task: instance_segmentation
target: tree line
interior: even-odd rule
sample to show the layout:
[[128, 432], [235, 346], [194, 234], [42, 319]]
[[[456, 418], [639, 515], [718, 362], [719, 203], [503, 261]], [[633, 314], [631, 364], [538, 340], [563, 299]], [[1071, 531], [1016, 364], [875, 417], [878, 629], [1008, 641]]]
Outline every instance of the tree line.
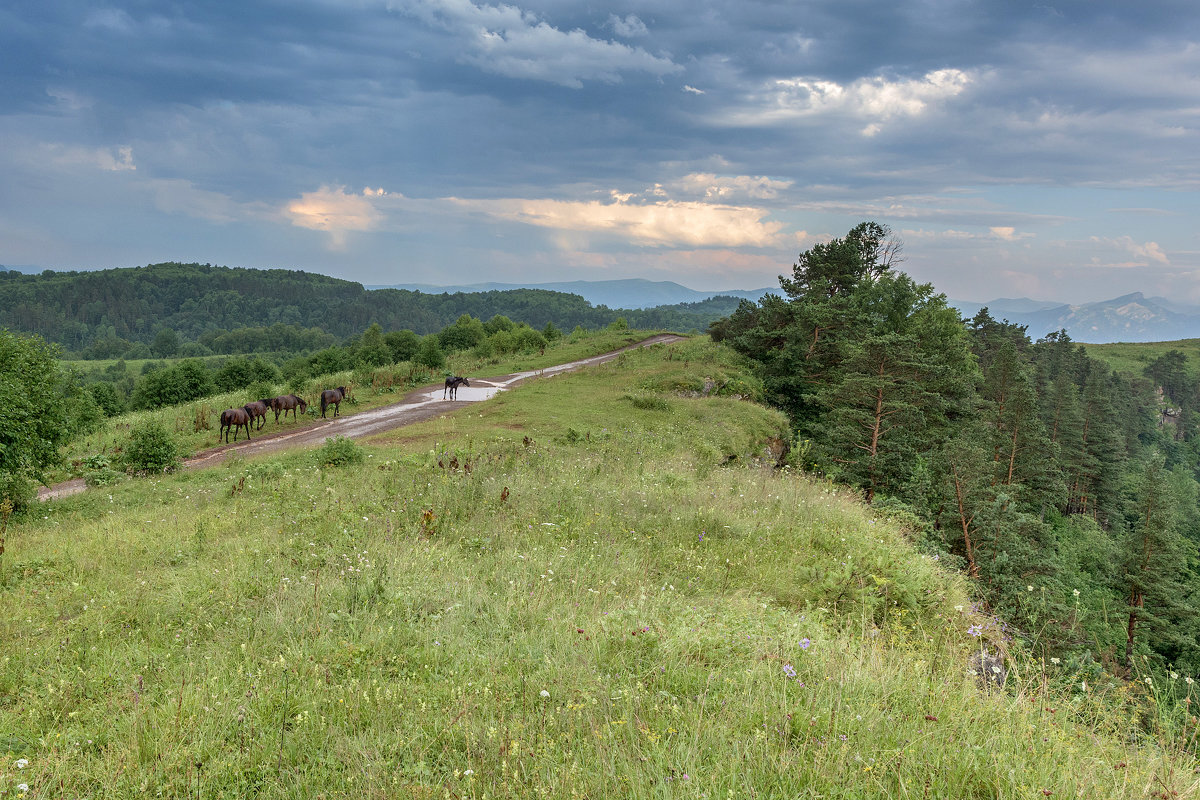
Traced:
[[[1200, 392], [1177, 353], [1162, 357], [1139, 375], [1117, 374], [1060, 331], [1033, 342], [1024, 327], [993, 319], [986, 309], [964, 321], [942, 295], [898, 270], [902, 247], [886, 226], [869, 222], [801, 254], [790, 276], [780, 276], [781, 293], [741, 303], [734, 313], [712, 324], [710, 333], [753, 361], [771, 401], [789, 414], [796, 435], [793, 457], [805, 467], [856, 487], [882, 512], [906, 515], [920, 531], [928, 548], [960, 566], [976, 583], [984, 602], [1046, 656], [1069, 660], [1080, 672], [1103, 667], [1128, 674], [1143, 668], [1200, 670], [1200, 569], [1196, 569], [1200, 542], [1200, 441], [1195, 418]], [[1164, 405], [1185, 395], [1188, 399], [1174, 423], [1165, 425]]]
[[368, 290], [358, 283], [296, 270], [260, 270], [203, 264], [163, 263], [142, 267], [83, 272], [46, 272], [36, 275], [0, 271], [0, 327], [39, 335], [84, 358], [141, 358], [165, 355], [201, 356], [216, 353], [311, 350], [330, 345], [322, 337], [346, 338], [377, 322], [386, 330], [409, 329], [421, 335], [437, 332], [466, 314], [482, 320], [501, 315], [539, 329], [549, 322], [568, 330], [578, 326], [598, 330], [622, 316], [637, 328], [684, 330], [700, 329], [736, 308], [737, 298], [727, 297], [641, 310], [612, 309], [591, 305], [580, 295], [536, 289], [434, 294], [395, 289]]

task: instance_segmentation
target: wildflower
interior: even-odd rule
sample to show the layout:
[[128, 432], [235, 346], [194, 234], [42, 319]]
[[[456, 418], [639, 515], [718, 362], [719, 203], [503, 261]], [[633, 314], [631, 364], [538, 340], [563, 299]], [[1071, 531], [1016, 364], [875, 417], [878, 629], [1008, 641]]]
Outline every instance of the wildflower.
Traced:
[[1179, 673], [1173, 671], [1169, 673], [1172, 680], [1177, 680], [1179, 677]]
[[1144, 679], [1148, 685], [1152, 685], [1153, 683], [1152, 677], [1148, 676]]
[[1032, 585], [1027, 585], [1027, 591], [1032, 592], [1034, 588]]
[[1088, 691], [1088, 686], [1086, 680], [1081, 682], [1081, 687], [1084, 692]]
[[956, 605], [954, 608], [956, 611], [961, 613], [963, 610], [963, 605]]
[[27, 792], [29, 789], [28, 784], [20, 783], [16, 787], [19, 792]]
[[473, 775], [474, 773], [473, 769], [467, 769], [462, 773], [464, 777], [465, 777]]
[[811, 640], [807, 637], [800, 640], [799, 645], [803, 650], [807, 650], [811, 644]]
[[1080, 591], [1076, 588], [1073, 592], [1074, 597], [1078, 598], [1080, 595]]
[[967, 632], [971, 635], [979, 638], [982, 634], [982, 628], [978, 625], [973, 625], [968, 628]]
[[793, 666], [789, 663], [783, 665], [783, 670], [785, 674], [788, 678], [795, 678], [797, 674]]
[[28, 765], [28, 759], [24, 758], [20, 758], [15, 762], [15, 766], [19, 769], [25, 769]]
[[550, 698], [550, 693], [546, 690], [544, 689], [540, 691], [540, 696], [543, 698]]
[[1185, 683], [1190, 686], [1194, 683], [1194, 680], [1189, 676], [1185, 678]]
[[1060, 659], [1056, 657], [1052, 657], [1050, 660], [1052, 664], [1057, 665], [1060, 663]]

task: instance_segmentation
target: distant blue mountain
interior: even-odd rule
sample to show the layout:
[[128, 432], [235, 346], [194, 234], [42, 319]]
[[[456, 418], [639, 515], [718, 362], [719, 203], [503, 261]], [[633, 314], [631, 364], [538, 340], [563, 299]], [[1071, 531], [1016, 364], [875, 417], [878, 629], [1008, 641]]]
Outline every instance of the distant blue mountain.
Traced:
[[950, 304], [958, 309], [968, 320], [986, 306], [993, 318], [1027, 326], [1027, 333], [1035, 340], [1056, 331], [1065, 329], [1073, 340], [1086, 343], [1172, 341], [1181, 339], [1200, 338], [1200, 307], [1159, 298], [1146, 298], [1140, 291], [1105, 301], [1074, 305], [1030, 300], [1026, 298], [1012, 299], [1003, 298], [983, 303], [950, 300]]
[[698, 302], [717, 295], [738, 297], [756, 301], [769, 292], [779, 293], [779, 288], [745, 290], [698, 291], [670, 281], [651, 281], [643, 279], [552, 282], [546, 283], [485, 283], [462, 285], [401, 284], [389, 285], [369, 285], [368, 289], [395, 288], [437, 294], [442, 293], [500, 291], [525, 288], [564, 292], [580, 295], [594, 306], [604, 305], [610, 308], [642, 309], [663, 305]]

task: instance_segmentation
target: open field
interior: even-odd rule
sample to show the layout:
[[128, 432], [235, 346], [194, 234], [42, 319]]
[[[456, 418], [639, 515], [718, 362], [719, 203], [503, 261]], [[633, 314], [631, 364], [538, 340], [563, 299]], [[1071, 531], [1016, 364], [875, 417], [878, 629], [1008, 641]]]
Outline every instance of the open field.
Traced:
[[[830, 485], [770, 467], [787, 423], [779, 413], [729, 397], [685, 397], [677, 390], [742, 379], [728, 351], [696, 340], [627, 353], [600, 368], [531, 383], [460, 411], [350, 447], [362, 463], [322, 466], [320, 450], [233, 460], [215, 469], [127, 482], [44, 505], [35, 517], [9, 523], [0, 568], [0, 791], [32, 797], [544, 797], [1131, 798], [1196, 796], [1195, 762], [1155, 721], [1179, 708], [1188, 686], [1130, 685], [1025, 660], [992, 620], [973, 609], [964, 580], [914, 548], [908, 531]], [[1007, 690], [987, 695], [967, 672], [968, 658], [988, 641], [1013, 650]]]
[[[219, 417], [222, 410], [243, 405], [258, 398], [244, 390], [207, 397], [193, 402], [155, 410], [130, 412], [107, 421], [101, 430], [72, 441], [66, 449], [65, 469], [48, 473], [51, 484], [80, 476], [86, 471], [85, 459], [95, 456], [112, 457], [120, 453], [133, 429], [157, 422], [173, 433], [186, 458], [219, 445]], [[272, 413], [261, 433], [294, 432], [321, 424], [318, 398], [322, 389], [345, 385], [350, 390], [350, 399], [342, 404], [342, 413], [359, 412], [395, 403], [408, 391], [418, 386], [443, 380], [444, 372], [433, 373], [425, 367], [406, 362], [374, 369], [347, 371], [309, 380], [300, 392], [309, 402], [307, 418], [281, 417], [277, 424]], [[486, 359], [475, 359], [465, 352], [451, 355], [445, 371], [458, 375], [505, 374], [544, 368], [613, 351], [655, 335], [654, 331], [603, 330], [564, 338], [541, 353], [521, 353]], [[277, 385], [273, 394], [289, 394], [285, 386]]]
[[1193, 378], [1200, 377], [1200, 339], [1187, 339], [1175, 341], [1140, 343], [1084, 344], [1089, 355], [1106, 361], [1114, 370], [1140, 376], [1146, 366], [1158, 358], [1173, 350], [1177, 350], [1187, 356], [1189, 373]]

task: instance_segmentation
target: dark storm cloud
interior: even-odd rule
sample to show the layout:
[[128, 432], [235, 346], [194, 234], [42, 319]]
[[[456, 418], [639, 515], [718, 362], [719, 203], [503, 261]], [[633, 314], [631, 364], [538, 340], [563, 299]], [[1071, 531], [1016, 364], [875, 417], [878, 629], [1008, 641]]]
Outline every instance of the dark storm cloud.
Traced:
[[[377, 281], [419, 273], [465, 281], [492, 267], [517, 280], [522, 264], [589, 277], [692, 271], [724, 285], [768, 281], [798, 248], [870, 215], [908, 230], [929, 278], [956, 280], [965, 246], [975, 264], [994, 260], [1035, 289], [1049, 272], [1144, 259], [1146, 280], [1194, 268], [1200, 244], [1181, 222], [1196, 210], [1186, 191], [1197, 186], [1196, 97], [1200, 95], [1200, 15], [1186, 3], [1079, 2], [1028, 4], [955, 1], [667, 2], [584, 4], [562, 0], [491, 2], [464, 0], [309, 0], [286, 3], [45, 2], [0, 8], [0, 242], [0, 262], [96, 267], [145, 258], [188, 257], [253, 265], [287, 263]], [[1003, 271], [979, 267], [980, 281]]]

